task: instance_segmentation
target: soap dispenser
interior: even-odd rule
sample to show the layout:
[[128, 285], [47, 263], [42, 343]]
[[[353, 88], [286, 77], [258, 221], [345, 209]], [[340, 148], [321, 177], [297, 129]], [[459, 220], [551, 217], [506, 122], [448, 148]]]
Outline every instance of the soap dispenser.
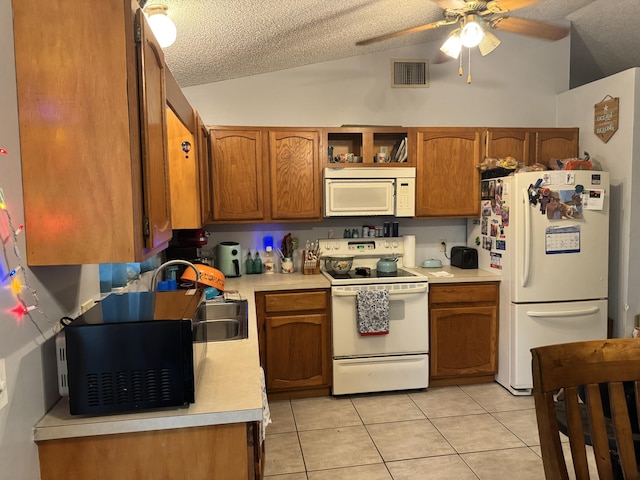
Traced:
[[254, 260], [252, 259], [250, 250], [248, 250], [247, 259], [246, 257], [245, 266], [245, 273], [248, 274], [253, 274], [254, 272]]
[[256, 251], [255, 257], [253, 260], [253, 273], [257, 274], [261, 274], [263, 271], [263, 265], [261, 259], [259, 255], [259, 251], [257, 249]]

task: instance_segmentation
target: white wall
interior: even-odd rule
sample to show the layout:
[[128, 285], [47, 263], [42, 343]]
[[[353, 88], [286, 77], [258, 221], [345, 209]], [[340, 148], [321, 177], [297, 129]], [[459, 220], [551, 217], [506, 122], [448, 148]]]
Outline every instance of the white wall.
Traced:
[[[640, 214], [638, 210], [640, 194], [640, 169], [637, 164], [640, 159], [640, 68], [634, 68], [565, 92], [558, 96], [558, 126], [578, 126], [580, 130], [580, 151], [588, 151], [592, 159], [600, 164], [603, 170], [609, 171], [611, 180], [610, 205], [610, 241], [609, 316], [614, 319], [614, 336], [630, 336], [634, 325], [634, 316], [640, 313], [640, 257], [635, 253], [640, 235]], [[602, 101], [608, 95], [619, 98], [619, 130], [604, 144], [594, 133], [594, 105]]]
[[[18, 304], [13, 293], [5, 287], [8, 283], [6, 277], [0, 275], [0, 358], [5, 358], [8, 381], [9, 404], [0, 410], [0, 480], [34, 480], [40, 478], [36, 445], [33, 441], [33, 426], [57, 399], [56, 370], [51, 328], [64, 315], [76, 316], [81, 303], [99, 294], [98, 274], [96, 265], [59, 267], [43, 267], [30, 269], [26, 267], [24, 233], [18, 236], [18, 249], [27, 273], [27, 278], [32, 288], [37, 291], [40, 311], [34, 311], [20, 321], [6, 311]], [[12, 32], [11, 0], [0, 0], [0, 103], [0, 147], [8, 151], [8, 155], [0, 155], [0, 187], [3, 191], [8, 210], [16, 227], [24, 222], [21, 180], [19, 134]], [[0, 242], [0, 272], [6, 272], [20, 264], [14, 252], [13, 241], [10, 237], [6, 243]], [[22, 297], [26, 305], [33, 305], [34, 299], [27, 290], [23, 290]], [[0, 233], [6, 222], [6, 212], [0, 210]]]
[[481, 57], [475, 50], [472, 56], [472, 85], [466, 84], [467, 58], [464, 54], [464, 77], [458, 77], [458, 62], [454, 60], [441, 64], [430, 64], [430, 88], [390, 88], [390, 64], [392, 59], [419, 59], [434, 58], [439, 44], [424, 44], [216, 83], [183, 88], [185, 95], [207, 125], [339, 126], [345, 124], [424, 126], [553, 126], [555, 122], [555, 95], [569, 88], [569, 38], [551, 43], [503, 33], [501, 45], [487, 57]]

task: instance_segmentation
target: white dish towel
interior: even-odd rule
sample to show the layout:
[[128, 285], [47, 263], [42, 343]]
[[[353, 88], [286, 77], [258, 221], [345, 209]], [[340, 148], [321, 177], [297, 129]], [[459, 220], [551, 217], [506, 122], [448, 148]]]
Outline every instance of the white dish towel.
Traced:
[[356, 304], [357, 310], [357, 325], [360, 336], [379, 335], [384, 335], [389, 333], [389, 291], [385, 289], [380, 290], [362, 290], [357, 292]]

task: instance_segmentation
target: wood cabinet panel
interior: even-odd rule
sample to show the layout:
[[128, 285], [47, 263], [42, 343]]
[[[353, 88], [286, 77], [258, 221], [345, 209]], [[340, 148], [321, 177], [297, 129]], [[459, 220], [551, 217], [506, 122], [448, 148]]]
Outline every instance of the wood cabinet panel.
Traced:
[[529, 159], [530, 143], [530, 133], [527, 129], [519, 128], [488, 128], [485, 133], [485, 157], [496, 158], [504, 158], [509, 156], [513, 157], [520, 163], [527, 165], [531, 163]]
[[258, 317], [258, 330], [261, 362], [265, 372], [268, 394], [271, 399], [292, 398], [308, 396], [328, 395], [331, 387], [331, 346], [329, 289], [280, 292], [256, 292], [256, 309]]
[[[173, 229], [195, 229], [201, 227], [200, 196], [198, 154], [196, 148], [195, 137], [176, 115], [171, 108], [167, 108], [167, 134], [168, 140], [167, 144], [169, 163], [169, 169], [171, 189], [171, 216]], [[192, 148], [189, 152], [184, 152], [182, 145], [188, 141]]]
[[481, 130], [474, 128], [419, 128], [416, 134], [417, 161], [416, 176], [416, 217], [471, 217], [479, 215], [480, 201], [480, 176], [479, 169], [481, 150]]
[[168, 175], [164, 146], [166, 142], [164, 71], [162, 51], [148, 31], [146, 21], [142, 20], [140, 41], [136, 47], [135, 25], [138, 2], [131, 0], [98, 4], [88, 3], [56, 2], [44, 10], [39, 0], [13, 0], [13, 13], [17, 84], [27, 250], [27, 260], [30, 265], [84, 264], [141, 261], [165, 247], [171, 234]]
[[166, 100], [165, 79], [166, 69], [163, 52], [144, 17], [142, 10], [138, 9], [136, 13], [136, 23], [142, 36], [138, 45], [138, 63], [139, 83], [142, 87], [140, 94], [141, 104], [142, 154], [143, 190], [145, 211], [144, 229], [146, 248], [151, 249], [163, 247], [172, 237], [170, 194], [167, 148]]
[[437, 386], [470, 383], [492, 382], [497, 371], [498, 321], [499, 290], [497, 282], [480, 282], [476, 283], [431, 285], [429, 294], [430, 342], [430, 386]]
[[579, 129], [575, 128], [550, 128], [548, 129], [535, 129], [535, 139], [532, 143], [532, 151], [531, 155], [533, 162], [537, 162], [549, 166], [552, 159], [560, 159], [575, 158], [579, 156]]
[[319, 165], [320, 136], [318, 131], [305, 132], [275, 131], [270, 130], [268, 135], [269, 143], [269, 159], [271, 206], [271, 219], [276, 220], [320, 220], [322, 216], [321, 206], [322, 186], [320, 179]]
[[210, 134], [212, 157], [213, 197], [213, 220], [227, 221], [246, 220], [265, 220], [267, 211], [265, 207], [263, 180], [264, 182], [262, 130], [258, 129], [248, 130], [231, 130], [211, 129]]
[[441, 304], [469, 304], [467, 303], [481, 304], [485, 303], [494, 304], [498, 302], [498, 288], [496, 284], [492, 283], [476, 282], [478, 283], [456, 284], [449, 284], [433, 285], [429, 293], [429, 298], [432, 305]]
[[265, 329], [267, 348], [267, 390], [299, 388], [304, 387], [317, 387], [326, 385], [328, 374], [328, 359], [326, 355], [328, 348], [328, 324], [326, 314], [303, 314], [305, 315], [267, 316]]
[[271, 293], [265, 297], [265, 310], [267, 313], [280, 312], [288, 312], [327, 309], [327, 293], [324, 291], [317, 291], [301, 292], [297, 292], [283, 293]]
[[199, 115], [196, 114], [197, 148], [197, 153], [199, 169], [200, 205], [201, 221], [201, 225], [205, 225], [213, 221], [213, 212], [212, 185], [211, 170], [212, 172], [209, 132]]
[[249, 443], [246, 423], [233, 424], [99, 436], [64, 439], [38, 442], [41, 480], [103, 480], [124, 479], [149, 480], [187, 478], [191, 480], [225, 479], [232, 480], [247, 480], [250, 469], [248, 463], [247, 447]]
[[495, 307], [470, 306], [466, 307], [435, 308], [431, 310], [432, 335], [431, 364], [431, 377], [478, 375], [491, 374], [497, 373], [497, 313]]

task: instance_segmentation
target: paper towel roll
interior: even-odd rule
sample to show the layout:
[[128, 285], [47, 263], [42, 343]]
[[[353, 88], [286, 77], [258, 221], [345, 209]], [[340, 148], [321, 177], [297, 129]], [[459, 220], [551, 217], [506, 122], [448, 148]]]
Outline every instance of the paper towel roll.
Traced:
[[404, 243], [404, 252], [403, 265], [410, 268], [416, 267], [415, 258], [415, 235], [406, 235], [403, 237]]

